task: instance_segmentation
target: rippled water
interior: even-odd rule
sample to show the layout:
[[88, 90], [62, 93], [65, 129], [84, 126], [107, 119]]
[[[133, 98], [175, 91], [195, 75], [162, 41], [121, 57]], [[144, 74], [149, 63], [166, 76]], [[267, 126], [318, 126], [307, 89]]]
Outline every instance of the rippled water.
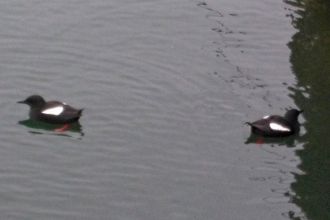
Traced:
[[[71, 1], [55, 2], [33, 1], [9, 1], [1, 7], [0, 39], [2, 52], [0, 58], [2, 73], [1, 88], [2, 124], [0, 156], [1, 172], [0, 186], [1, 198], [1, 219], [223, 219], [286, 219], [289, 211], [300, 212], [299, 208], [290, 203], [290, 184], [294, 179], [291, 172], [300, 172], [295, 168], [299, 162], [292, 149], [279, 144], [258, 146], [244, 144], [250, 130], [242, 124], [246, 121], [256, 119], [266, 112], [284, 114], [286, 107], [295, 107], [286, 87], [295, 83], [288, 61], [289, 51], [285, 44], [294, 32], [287, 17], [284, 3], [232, 1], [219, 2], [177, 1], [161, 1]], [[61, 100], [77, 108], [85, 108], [78, 128], [59, 133], [28, 124], [18, 122], [28, 119], [28, 108], [15, 103], [32, 94], [40, 94], [47, 100]]]

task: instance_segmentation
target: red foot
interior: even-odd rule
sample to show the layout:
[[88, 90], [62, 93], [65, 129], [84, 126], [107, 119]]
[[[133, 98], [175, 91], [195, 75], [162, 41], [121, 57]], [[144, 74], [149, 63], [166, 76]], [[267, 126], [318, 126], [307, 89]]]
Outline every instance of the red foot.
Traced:
[[259, 138], [255, 143], [258, 145], [262, 144], [262, 137], [259, 137]]
[[69, 124], [65, 124], [65, 125], [59, 128], [54, 129], [54, 131], [60, 132], [66, 130], [69, 126]]

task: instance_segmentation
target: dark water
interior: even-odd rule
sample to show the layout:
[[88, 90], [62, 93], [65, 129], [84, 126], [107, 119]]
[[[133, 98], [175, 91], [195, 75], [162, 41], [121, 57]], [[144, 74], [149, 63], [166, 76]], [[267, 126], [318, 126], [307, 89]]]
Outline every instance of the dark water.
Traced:
[[[297, 86], [290, 89], [294, 92], [293, 97], [301, 108], [308, 109], [305, 115], [307, 122], [305, 123], [306, 133], [302, 139], [306, 143], [303, 150], [299, 150], [297, 154], [302, 161], [299, 167], [305, 173], [296, 175], [296, 182], [292, 184], [292, 188], [297, 195], [292, 201], [302, 207], [309, 219], [330, 219], [330, 167], [329, 128], [330, 124], [328, 119], [329, 111], [329, 75], [330, 65], [329, 54], [330, 50], [329, 41], [330, 26], [328, 19], [330, 14], [329, 7], [321, 4], [311, 4], [303, 10], [297, 10], [292, 19], [294, 24], [298, 31], [292, 38], [288, 46], [292, 52], [290, 58], [294, 71], [297, 76]], [[322, 1], [328, 4], [328, 2]]]
[[[301, 202], [300, 198], [310, 195], [303, 190], [314, 186], [308, 171], [320, 168], [304, 163], [310, 159], [306, 150], [326, 144], [313, 143], [311, 128], [318, 125], [309, 123], [311, 115], [318, 111], [319, 100], [307, 105], [312, 85], [300, 82], [303, 78], [311, 84], [315, 78], [300, 77], [294, 63], [295, 51], [295, 36], [299, 37], [292, 24], [298, 8], [284, 2], [264, 1], [166, 1], [58, 1], [54, 2], [34, 1], [8, 1], [1, 6], [0, 61], [2, 74], [0, 99], [2, 121], [0, 157], [1, 172], [0, 185], [0, 219], [224, 219], [313, 219], [315, 215], [306, 208], [316, 206], [316, 200]], [[300, 136], [260, 145], [244, 144], [250, 133], [244, 122], [254, 120], [268, 113], [284, 114], [287, 108], [310, 109], [299, 119], [303, 124]], [[28, 121], [28, 108], [15, 103], [32, 94], [40, 94], [47, 100], [61, 100], [77, 108], [85, 108], [80, 123], [61, 133], [52, 131], [51, 127]], [[329, 170], [317, 186], [328, 190]], [[321, 153], [323, 168], [328, 169], [326, 155]], [[327, 206], [330, 200], [322, 197], [326, 191], [318, 195]]]

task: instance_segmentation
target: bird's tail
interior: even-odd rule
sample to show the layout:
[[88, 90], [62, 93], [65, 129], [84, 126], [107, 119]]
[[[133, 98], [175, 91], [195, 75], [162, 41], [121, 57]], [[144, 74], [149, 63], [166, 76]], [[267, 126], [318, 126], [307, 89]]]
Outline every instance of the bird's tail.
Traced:
[[82, 114], [82, 111], [85, 109], [80, 109], [79, 108], [78, 113], [81, 117]]

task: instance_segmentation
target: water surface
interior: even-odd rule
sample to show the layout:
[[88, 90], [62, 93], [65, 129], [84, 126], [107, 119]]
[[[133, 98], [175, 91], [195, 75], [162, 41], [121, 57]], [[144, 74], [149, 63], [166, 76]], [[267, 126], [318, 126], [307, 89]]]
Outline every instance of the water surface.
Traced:
[[[33, 2], [9, 1], [1, 7], [0, 39], [2, 50], [0, 61], [3, 77], [1, 81], [2, 122], [0, 163], [2, 169], [0, 182], [1, 202], [0, 219], [218, 219], [286, 219], [290, 216], [303, 216], [299, 207], [291, 201], [293, 192], [290, 186], [295, 180], [294, 174], [302, 173], [297, 167], [301, 160], [294, 154], [297, 149], [302, 149], [303, 142], [295, 139], [290, 147], [285, 140], [260, 146], [243, 144], [249, 136], [249, 128], [244, 126], [244, 122], [254, 120], [268, 113], [284, 114], [287, 108], [296, 107], [289, 87], [295, 88], [296, 80], [290, 69], [290, 50], [286, 45], [295, 31], [287, 14], [291, 6], [282, 2], [264, 1], [247, 2], [243, 1], [167, 1], [95, 1]], [[28, 119], [28, 108], [15, 103], [32, 94], [40, 94], [47, 100], [61, 100], [77, 108], [85, 108], [79, 127], [60, 133], [26, 123], [18, 123]]]

